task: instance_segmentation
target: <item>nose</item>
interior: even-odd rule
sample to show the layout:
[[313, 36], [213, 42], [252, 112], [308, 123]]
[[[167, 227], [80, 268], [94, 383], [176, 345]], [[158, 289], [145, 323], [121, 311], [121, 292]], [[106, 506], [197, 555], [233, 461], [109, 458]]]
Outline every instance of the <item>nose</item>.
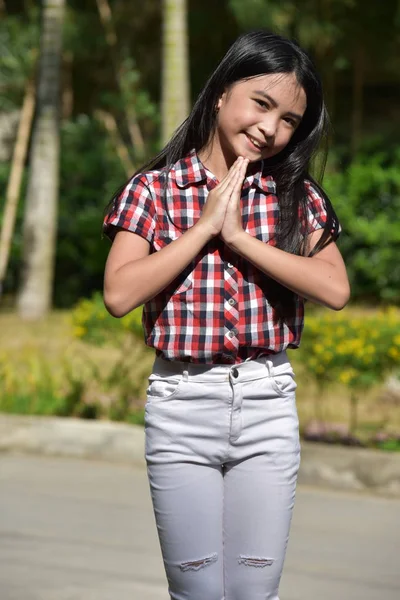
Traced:
[[266, 140], [270, 140], [275, 137], [277, 129], [277, 124], [276, 119], [274, 119], [270, 114], [267, 119], [266, 117], [262, 122], [259, 123], [259, 128], [262, 133], [266, 139]]

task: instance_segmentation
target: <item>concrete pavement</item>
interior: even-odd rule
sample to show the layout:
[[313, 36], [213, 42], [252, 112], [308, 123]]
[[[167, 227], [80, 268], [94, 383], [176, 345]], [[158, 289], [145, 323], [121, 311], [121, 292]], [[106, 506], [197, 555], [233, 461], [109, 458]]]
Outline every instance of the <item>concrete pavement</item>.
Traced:
[[[167, 600], [166, 586], [144, 469], [133, 465], [77, 459], [0, 454], [0, 600], [135, 600]], [[358, 494], [343, 493], [299, 487], [291, 537], [281, 590], [281, 600], [374, 600], [378, 599], [396, 600], [400, 599], [400, 500]]]
[[[144, 467], [144, 427], [106, 421], [93, 421], [71, 418], [41, 417], [0, 414], [0, 451], [11, 452], [15, 451], [52, 456], [62, 456], [88, 458], [128, 463]], [[302, 442], [302, 454], [299, 481], [303, 483], [336, 489], [357, 490], [369, 490], [381, 494], [400, 497], [400, 453], [319, 444]]]

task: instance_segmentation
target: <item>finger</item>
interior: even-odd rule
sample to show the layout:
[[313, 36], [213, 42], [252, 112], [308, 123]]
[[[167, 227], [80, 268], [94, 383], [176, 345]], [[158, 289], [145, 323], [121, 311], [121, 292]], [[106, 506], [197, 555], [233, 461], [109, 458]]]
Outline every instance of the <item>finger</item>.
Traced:
[[241, 164], [243, 160], [243, 159], [240, 155], [235, 161], [225, 176], [220, 182], [217, 187], [219, 188], [217, 189], [224, 189], [229, 182], [231, 181], [232, 177], [234, 177]]
[[226, 175], [216, 187], [215, 189], [217, 189], [221, 192], [223, 192], [232, 179], [233, 178], [235, 177], [237, 172], [240, 167], [243, 160], [242, 156], [238, 158], [233, 164]]
[[241, 174], [241, 169], [238, 168], [232, 175], [230, 179], [227, 183], [224, 189], [224, 193], [229, 197], [233, 194], [232, 193], [241, 188], [242, 182], [243, 182], [243, 178]]
[[237, 170], [235, 178], [233, 177], [228, 185], [227, 190], [232, 188], [231, 193], [235, 193], [240, 192], [246, 174], [247, 168], [249, 162], [248, 159], [243, 159], [243, 160]]

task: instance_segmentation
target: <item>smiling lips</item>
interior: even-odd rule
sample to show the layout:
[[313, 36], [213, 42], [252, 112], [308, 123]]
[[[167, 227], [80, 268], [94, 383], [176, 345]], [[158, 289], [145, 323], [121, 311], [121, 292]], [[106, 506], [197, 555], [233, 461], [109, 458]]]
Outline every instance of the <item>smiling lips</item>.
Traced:
[[246, 133], [246, 136], [252, 144], [253, 146], [259, 150], [262, 150], [267, 147], [267, 145], [250, 135], [251, 134]]

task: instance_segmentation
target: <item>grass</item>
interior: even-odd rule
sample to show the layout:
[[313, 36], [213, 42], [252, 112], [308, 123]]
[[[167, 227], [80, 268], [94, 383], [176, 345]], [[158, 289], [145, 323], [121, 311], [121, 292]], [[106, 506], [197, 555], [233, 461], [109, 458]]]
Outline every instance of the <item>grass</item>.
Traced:
[[8, 412], [69, 415], [74, 414], [88, 418], [103, 416], [119, 420], [129, 404], [130, 420], [141, 419], [136, 413], [141, 411], [147, 385], [147, 376], [150, 372], [154, 356], [153, 352], [140, 343], [122, 348], [89, 344], [74, 337], [68, 311], [57, 311], [37, 322], [23, 322], [13, 313], [0, 313], [0, 326], [2, 333], [0, 341], [0, 410]]
[[[133, 345], [123, 349], [111, 346], [98, 346], [84, 342], [73, 337], [68, 311], [55, 311], [39, 322], [22, 322], [15, 313], [0, 313], [0, 355], [6, 368], [15, 374], [19, 392], [6, 393], [4, 389], [0, 397], [0, 411], [42, 414], [75, 414], [89, 418], [102, 416], [142, 423], [147, 377], [151, 370], [154, 353], [139, 341], [133, 341]], [[300, 422], [302, 428], [317, 417], [328, 423], [349, 424], [350, 412], [349, 392], [346, 387], [339, 385], [327, 386], [322, 395], [312, 382], [308, 380], [302, 370], [301, 349], [289, 352], [289, 358], [293, 363], [298, 382], [297, 399]], [[400, 433], [400, 405], [386, 405], [381, 398], [382, 386], [374, 386], [359, 398], [358, 414], [359, 428], [366, 435], [383, 428]], [[358, 315], [361, 309], [355, 309]]]

